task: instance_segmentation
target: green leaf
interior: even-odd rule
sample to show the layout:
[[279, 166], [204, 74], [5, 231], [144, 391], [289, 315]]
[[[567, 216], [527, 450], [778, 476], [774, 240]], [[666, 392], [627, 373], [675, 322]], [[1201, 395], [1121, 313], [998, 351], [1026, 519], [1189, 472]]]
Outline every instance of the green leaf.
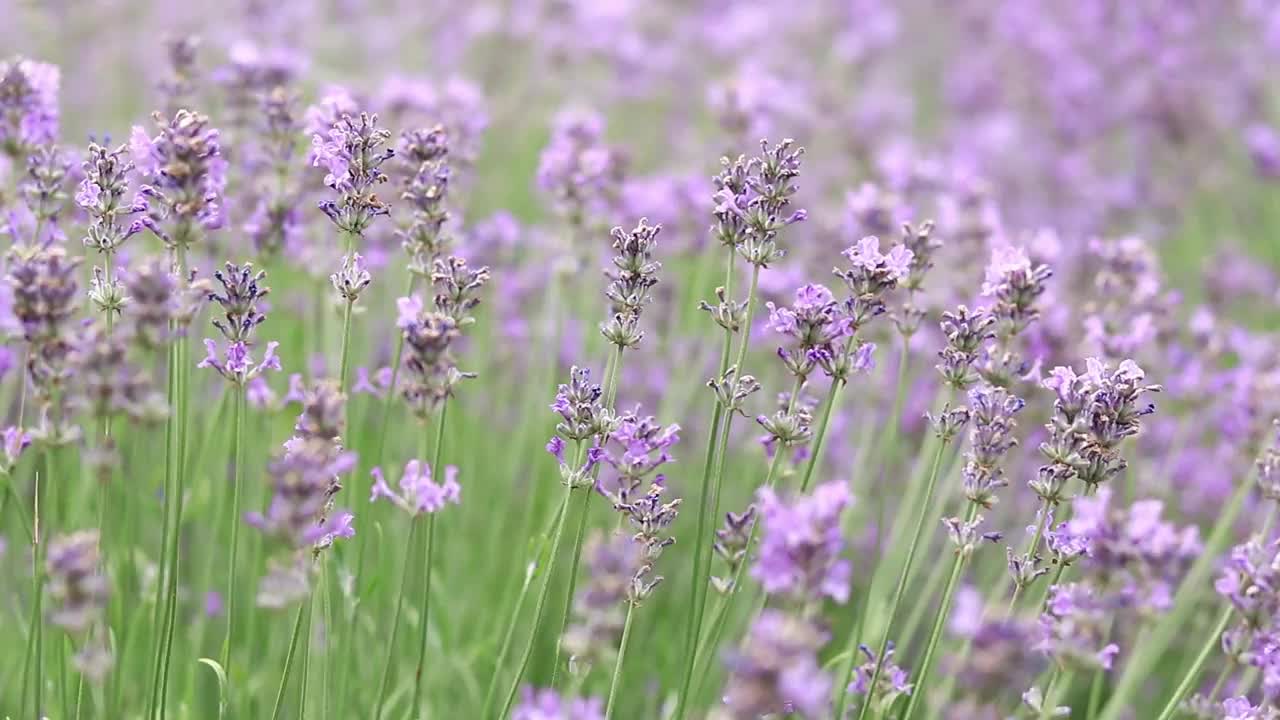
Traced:
[[225, 717], [227, 701], [227, 686], [228, 684], [225, 669], [215, 660], [206, 657], [204, 658], [199, 658], [198, 662], [211, 668], [217, 678], [219, 686], [219, 719]]

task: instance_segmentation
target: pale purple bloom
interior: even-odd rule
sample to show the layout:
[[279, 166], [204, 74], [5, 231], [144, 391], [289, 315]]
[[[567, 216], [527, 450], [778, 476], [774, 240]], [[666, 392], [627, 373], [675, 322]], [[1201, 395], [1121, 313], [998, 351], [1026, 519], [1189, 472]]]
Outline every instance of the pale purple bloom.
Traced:
[[819, 666], [817, 653], [827, 641], [827, 635], [808, 621], [788, 615], [777, 609], [770, 608], [763, 611], [755, 618], [742, 647], [727, 656], [726, 662], [730, 675], [723, 693], [725, 700], [724, 710], [730, 720], [754, 720], [764, 715], [796, 713], [805, 718], [821, 718], [828, 709], [833, 679]]
[[59, 125], [58, 97], [60, 85], [60, 70], [54, 65], [16, 56], [0, 63], [0, 151], [17, 158], [24, 158], [37, 146], [53, 142], [58, 137]]
[[797, 497], [785, 503], [772, 488], [764, 487], [756, 492], [763, 527], [758, 559], [751, 569], [751, 576], [760, 582], [767, 593], [784, 595], [801, 602], [811, 602], [825, 596], [843, 604], [848, 599], [851, 564], [840, 556], [845, 546], [840, 519], [851, 500], [846, 482], [831, 482], [817, 486], [811, 495]]
[[21, 427], [11, 426], [3, 429], [3, 450], [5, 462], [4, 467], [6, 472], [12, 470], [23, 452], [31, 444], [31, 437]]
[[274, 341], [268, 342], [265, 348], [262, 361], [257, 363], [253, 360], [250, 348], [245, 342], [228, 342], [224, 353], [220, 353], [218, 344], [214, 339], [207, 338], [203, 340], [207, 356], [196, 364], [198, 368], [212, 368], [228, 380], [242, 386], [258, 377], [267, 370], [282, 371], [281, 363], [275, 352], [280, 343]]
[[512, 711], [511, 720], [603, 720], [604, 716], [603, 705], [598, 698], [563, 699], [553, 688], [537, 689], [525, 685], [521, 692], [521, 701]]
[[457, 481], [457, 467], [447, 466], [445, 470], [444, 482], [439, 484], [433, 480], [430, 465], [416, 460], [411, 460], [405, 465], [399, 484], [401, 492], [397, 493], [387, 484], [380, 468], [375, 468], [371, 471], [374, 481], [371, 489], [370, 502], [385, 498], [412, 515], [434, 513], [444, 508], [447, 503], [459, 504], [461, 489]]

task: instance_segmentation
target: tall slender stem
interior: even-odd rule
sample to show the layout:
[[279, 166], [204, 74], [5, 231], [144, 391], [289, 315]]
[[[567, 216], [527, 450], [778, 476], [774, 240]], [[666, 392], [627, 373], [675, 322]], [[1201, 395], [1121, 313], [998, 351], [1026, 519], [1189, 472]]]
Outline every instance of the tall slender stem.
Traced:
[[632, 603], [628, 602], [621, 640], [610, 686], [605, 715], [605, 720], [611, 720], [618, 689], [620, 685], [621, 672], [630, 638], [635, 607]]
[[[951, 605], [968, 556], [959, 548], [956, 553], [940, 606], [935, 616], [935, 620], [926, 646], [926, 650], [920, 663], [915, 686], [921, 688], [928, 688], [927, 679], [931, 668], [931, 664], [942, 634], [942, 629], [950, 617]], [[924, 692], [917, 692], [912, 694], [902, 720], [910, 720]], [[964, 522], [971, 523], [976, 515], [977, 506], [970, 502]]]
[[1072, 677], [1072, 672], [1063, 672], [1060, 667], [1055, 666], [1046, 685], [1046, 689], [1043, 697], [1038, 720], [1049, 720], [1055, 716], [1059, 700], [1070, 686]]
[[[711, 482], [723, 409], [718, 401], [713, 407], [710, 427], [707, 433], [707, 439], [696, 519], [696, 533], [693, 550], [694, 554], [689, 606], [685, 631], [685, 660], [682, 684], [677, 697], [677, 706], [673, 717], [677, 720], [683, 720], [693, 678], [693, 672], [701, 623], [702, 601], [705, 591], [703, 576], [703, 558], [709, 559], [702, 550], [701, 545], [706, 536], [711, 513]], [[728, 246], [727, 251], [724, 288], [724, 297], [732, 297], [736, 252], [734, 246]], [[726, 328], [717, 379], [723, 377], [727, 370], [732, 346], [733, 328]]]
[[[570, 573], [564, 608], [561, 617], [560, 631], [557, 637], [563, 634], [572, 609], [582, 548], [585, 536], [585, 531], [590, 512], [590, 502], [594, 493], [594, 487], [588, 486], [585, 490], [571, 557]], [[614, 410], [623, 355], [621, 346], [615, 345], [608, 361], [604, 390], [606, 401], [605, 407], [610, 411]], [[561, 646], [558, 641], [555, 648], [552, 669], [552, 686], [555, 687], [560, 668]], [[599, 473], [598, 465], [593, 473]]]
[[[924, 498], [904, 564], [900, 572], [898, 581], [890, 607], [890, 613], [886, 621], [875, 664], [868, 688], [875, 689], [882, 671], [893, 624], [897, 617], [919, 545], [924, 535], [936, 488], [939, 468], [946, 443], [940, 442], [934, 455]], [[843, 681], [836, 686], [841, 689], [838, 695], [836, 717], [843, 717], [849, 693], [843, 691], [848, 685], [853, 673], [857, 637], [851, 633], [844, 650], [849, 655], [843, 675]], [[858, 716], [859, 720], [864, 720], [868, 715], [873, 690], [868, 690], [867, 699], [862, 705]]]
[[387, 650], [377, 697], [377, 702], [373, 716], [373, 720], [381, 720], [389, 686], [392, 662], [394, 657], [405, 597], [409, 594], [409, 581], [412, 575], [411, 568], [417, 546], [416, 539], [418, 530], [422, 523], [420, 517], [414, 517], [411, 522], [402, 571], [400, 588], [397, 598], [390, 635], [386, 639]]
[[[720, 596], [712, 615], [711, 625], [699, 644], [696, 652], [694, 670], [702, 669], [695, 674], [700, 678], [704, 678], [708, 675], [709, 664], [719, 643], [727, 621], [729, 607], [740, 589], [746, 568], [749, 564], [749, 552], [759, 528], [759, 518], [755, 517], [748, 531], [746, 546], [749, 550], [735, 568], [728, 592]], [[779, 447], [775, 453], [769, 467], [764, 486], [768, 488], [775, 488], [778, 470], [787, 454], [785, 448]], [[700, 683], [692, 688], [698, 692], [702, 692]]]
[[1252, 472], [1239, 485], [1221, 514], [1204, 545], [1204, 549], [1185, 576], [1179, 589], [1174, 597], [1172, 609], [1148, 632], [1144, 633], [1135, 646], [1136, 652], [1126, 665], [1117, 682], [1115, 690], [1104, 707], [1100, 720], [1118, 720], [1122, 713], [1131, 706], [1133, 695], [1138, 691], [1142, 681], [1149, 677], [1150, 669], [1183, 629], [1201, 594], [1205, 589], [1218, 559], [1230, 540], [1230, 533], [1254, 485]]
[[540, 626], [554, 573], [555, 563], [563, 536], [564, 525], [572, 495], [572, 488], [567, 487], [559, 515], [548, 561], [546, 574], [535, 605], [534, 612], [535, 621], [532, 627], [516, 673], [503, 705], [502, 711], [497, 717], [506, 718], [510, 710], [530, 660], [533, 651], [537, 633]]
[[[803, 495], [807, 491], [812, 480], [813, 474], [821, 459], [825, 441], [834, 409], [838, 403], [845, 381], [838, 378], [832, 378], [821, 419], [814, 437], [812, 449], [800, 485], [800, 491]], [[842, 366], [846, 363], [855, 340], [851, 337], [847, 340], [843, 351]]]
[[221, 654], [221, 664], [226, 673], [231, 677], [230, 655], [236, 616], [236, 604], [237, 592], [236, 583], [238, 559], [241, 496], [243, 481], [245, 443], [244, 438], [245, 393], [244, 388], [237, 385], [233, 390], [236, 394], [233, 404], [233, 425], [234, 429], [232, 455], [234, 459], [232, 506], [230, 521], [231, 540], [227, 576], [227, 600], [226, 625]]
[[[722, 426], [719, 447], [708, 447], [714, 451], [715, 461], [711, 466], [713, 473], [711, 481], [710, 519], [707, 515], [706, 508], [700, 507], [699, 518], [699, 536], [695, 541], [695, 575], [694, 579], [691, 629], [687, 639], [685, 680], [677, 704], [675, 715], [676, 720], [682, 720], [687, 709], [687, 696], [692, 679], [692, 673], [696, 660], [697, 645], [705, 615], [706, 595], [709, 582], [711, 543], [706, 541], [706, 524], [717, 512], [722, 486], [725, 462], [734, 413], [718, 406], [719, 416]], [[753, 264], [744, 319], [741, 327], [742, 337], [733, 365], [735, 382], [743, 376], [743, 367], [749, 346], [760, 274], [762, 266]]]
[[[420, 615], [421, 621], [421, 634], [419, 652], [415, 674], [413, 700], [411, 707], [412, 714], [416, 717], [419, 711], [423, 682], [423, 677], [429, 637], [432, 577], [434, 553], [435, 514], [431, 513], [426, 520], [427, 532], [423, 573], [424, 585]], [[443, 470], [440, 466], [444, 441], [444, 433], [448, 404], [446, 400], [441, 406], [436, 430], [435, 443], [430, 470], [443, 476]]]
[[311, 604], [309, 596], [298, 609], [283, 668], [279, 687], [277, 691], [272, 713], [271, 720], [279, 720], [283, 704], [283, 700], [286, 690], [299, 639], [302, 633], [302, 629]]
[[558, 523], [564, 512], [566, 506], [562, 503], [558, 508], [557, 513], [550, 518], [547, 526], [541, 534], [543, 541], [534, 560], [527, 568], [520, 592], [507, 623], [503, 638], [486, 693], [481, 717], [491, 717], [491, 710], [500, 676], [514, 638], [515, 630], [532, 586], [532, 581], [536, 574], [537, 559], [543, 556], [553, 526]]
[[349, 299], [345, 302], [340, 356], [339, 375], [340, 387], [344, 393], [348, 387], [349, 365], [352, 318], [354, 301]]
[[1214, 626], [1213, 630], [1207, 638], [1192, 664], [1183, 677], [1159, 716], [1158, 720], [1169, 720], [1174, 717], [1183, 699], [1191, 692], [1201, 673], [1208, 659], [1220, 644], [1222, 635], [1232, 619], [1234, 612], [1234, 607], [1228, 604], [1223, 610]]

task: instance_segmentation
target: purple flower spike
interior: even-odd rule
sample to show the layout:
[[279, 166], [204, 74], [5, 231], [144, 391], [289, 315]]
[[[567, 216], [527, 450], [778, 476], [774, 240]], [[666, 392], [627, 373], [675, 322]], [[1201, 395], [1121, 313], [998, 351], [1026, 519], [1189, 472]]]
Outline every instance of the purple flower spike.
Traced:
[[800, 602], [814, 602], [825, 596], [843, 604], [848, 598], [851, 564], [840, 557], [845, 545], [839, 519], [851, 500], [846, 483], [832, 482], [817, 486], [812, 495], [797, 497], [789, 503], [783, 502], [771, 488], [761, 488], [756, 492], [763, 528], [758, 560], [751, 570], [751, 576], [760, 582], [767, 593], [786, 595]]
[[399, 484], [401, 492], [397, 493], [388, 486], [380, 469], [375, 467], [371, 474], [375, 477], [369, 502], [382, 498], [389, 500], [409, 514], [414, 516], [438, 512], [450, 503], [459, 505], [461, 489], [457, 481], [457, 468], [453, 466], [446, 467], [444, 483], [438, 484], [433, 480], [431, 468], [428, 464], [415, 460], [411, 460], [405, 465]]

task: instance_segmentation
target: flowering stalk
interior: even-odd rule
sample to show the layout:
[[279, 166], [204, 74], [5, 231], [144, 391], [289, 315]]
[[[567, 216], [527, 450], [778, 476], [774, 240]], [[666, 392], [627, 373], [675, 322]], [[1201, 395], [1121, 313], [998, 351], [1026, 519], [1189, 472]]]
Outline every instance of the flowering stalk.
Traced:
[[[807, 211], [788, 209], [797, 189], [793, 181], [798, 175], [803, 148], [793, 148], [794, 142], [787, 138], [774, 147], [762, 139], [760, 156], [747, 160], [741, 156], [734, 162], [722, 158], [723, 172], [714, 179], [717, 187], [714, 231], [719, 241], [729, 249], [725, 287], [731, 285], [735, 256], [740, 253], [753, 267], [745, 308], [726, 298], [728, 291], [718, 291], [721, 301], [718, 306], [702, 305], [726, 331], [719, 374], [710, 383], [718, 395], [710, 428], [699, 503], [689, 618], [686, 628], [684, 674], [673, 718], [684, 720], [704, 615], [710, 574], [711, 543], [705, 541], [709, 519], [717, 513], [730, 428], [734, 411], [741, 411], [741, 401], [759, 386], [743, 369], [755, 310], [759, 276], [762, 268], [784, 256], [775, 238], [784, 226], [805, 220]], [[739, 328], [744, 334], [733, 364], [728, 362], [733, 332]]]
[[628, 603], [623, 627], [623, 631], [611, 680], [605, 713], [605, 720], [611, 720], [622, 673], [623, 662], [626, 654], [630, 638], [635, 607], [633, 603]]
[[1198, 681], [1200, 675], [1208, 659], [1221, 643], [1221, 637], [1228, 626], [1234, 614], [1234, 607], [1228, 604], [1222, 611], [1211, 632], [1206, 638], [1205, 642], [1172, 694], [1160, 714], [1157, 720], [1171, 720], [1177, 713], [1182, 702], [1190, 693]]
[[[415, 674], [413, 701], [410, 707], [412, 713], [417, 713], [421, 706], [420, 700], [423, 683], [424, 669], [428, 643], [433, 560], [434, 556], [435, 514], [431, 513], [426, 520], [426, 533], [425, 558], [423, 570], [424, 587], [420, 612], [421, 633], [419, 653]], [[441, 405], [438, 418], [431, 467], [437, 468], [441, 467], [448, 402], [446, 398]]]
[[[969, 555], [963, 548], [958, 548], [956, 552], [938, 610], [926, 644], [926, 648], [919, 665], [916, 686], [920, 688], [927, 688], [926, 682], [937, 646], [941, 638], [943, 628], [949, 616], [954, 596]], [[913, 693], [902, 716], [903, 720], [910, 720], [921, 698], [926, 693], [922, 691]], [[977, 504], [970, 504], [963, 522], [966, 526], [973, 523], [977, 512]]]
[[[905, 588], [912, 569], [919, 544], [925, 533], [926, 522], [930, 513], [942, 456], [947, 444], [944, 439], [935, 451], [921, 509], [890, 605], [890, 611], [884, 625], [883, 635], [876, 656], [877, 660], [868, 686], [874, 689], [877, 685], [889, 647], [891, 633], [905, 592]], [[846, 688], [851, 680], [854, 665], [853, 655], [857, 641], [855, 634], [851, 632], [844, 651], [849, 655], [842, 681], [837, 684], [837, 688]], [[836, 717], [843, 717], [849, 693], [840, 689]], [[858, 714], [859, 720], [867, 718], [872, 702], [869, 694]]]

